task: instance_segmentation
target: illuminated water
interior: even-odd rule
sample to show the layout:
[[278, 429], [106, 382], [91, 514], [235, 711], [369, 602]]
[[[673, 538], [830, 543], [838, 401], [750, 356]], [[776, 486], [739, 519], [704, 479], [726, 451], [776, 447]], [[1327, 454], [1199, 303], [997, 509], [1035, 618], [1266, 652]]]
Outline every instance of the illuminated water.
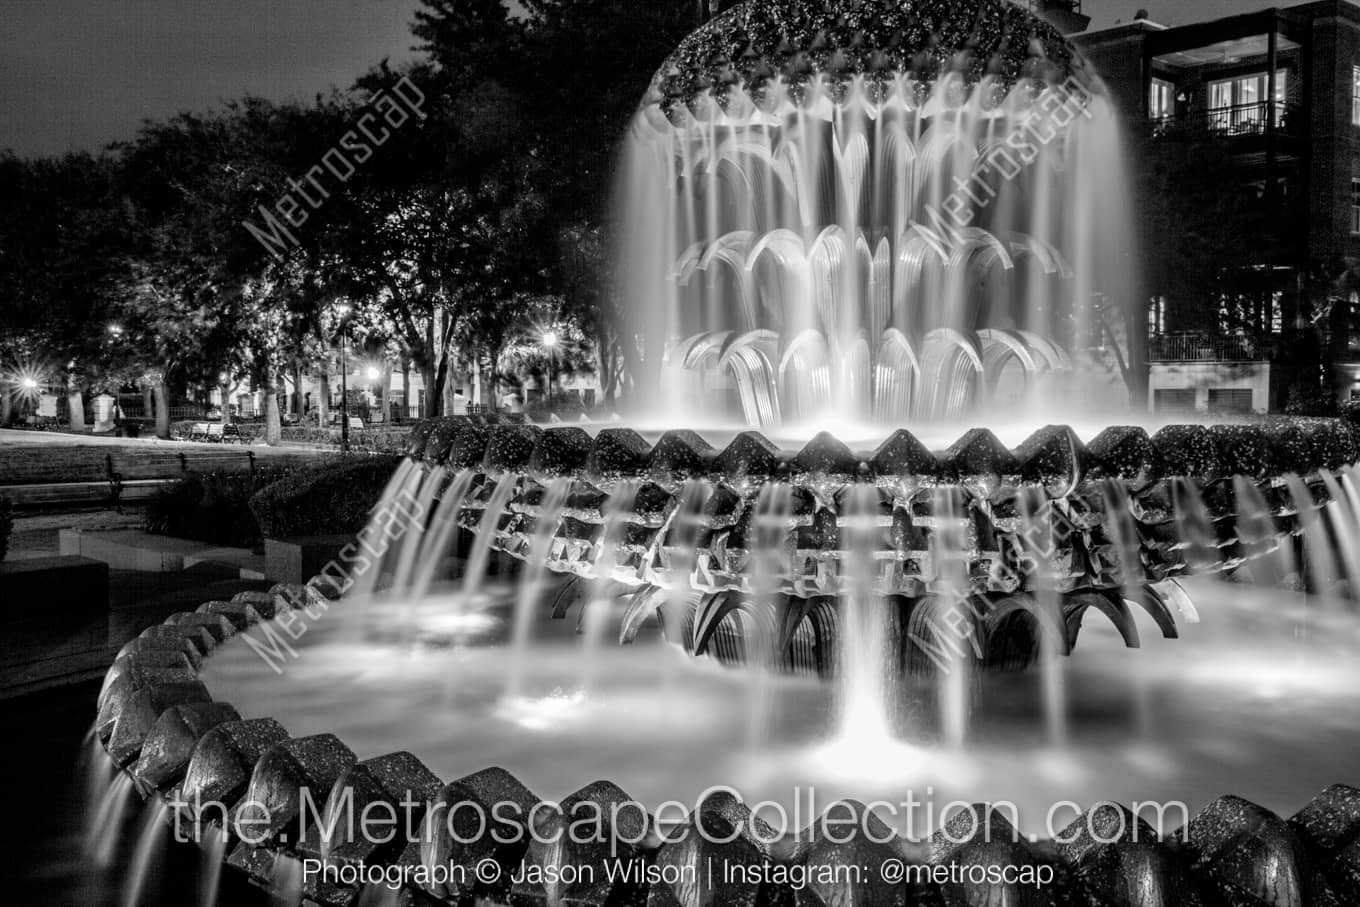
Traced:
[[[652, 808], [674, 799], [690, 805], [710, 785], [731, 785], [753, 804], [768, 799], [791, 811], [801, 802], [802, 823], [840, 796], [902, 803], [911, 792], [922, 805], [887, 818], [904, 831], [928, 832], [950, 800], [1014, 802], [1026, 831], [1043, 833], [1047, 811], [1056, 801], [1183, 801], [1192, 813], [1216, 796], [1235, 791], [1288, 815], [1325, 785], [1354, 776], [1360, 731], [1352, 717], [1360, 688], [1360, 628], [1352, 614], [1265, 589], [1198, 579], [1192, 588], [1205, 621], [1166, 641], [1146, 622], [1142, 650], [1126, 650], [1112, 627], [1093, 619], [1067, 666], [1066, 742], [1050, 745], [1043, 716], [1044, 683], [1040, 672], [989, 677], [976, 701], [966, 748], [944, 747], [927, 690], [907, 689], [892, 739], [844, 739], [835, 686], [783, 677], [771, 681], [768, 740], [756, 747], [746, 744], [748, 675], [689, 659], [645, 629], [634, 646], [598, 648], [589, 694], [579, 689], [581, 648], [572, 621], [538, 620], [519, 697], [508, 702], [506, 652], [514, 590], [502, 589], [502, 607], [460, 625], [436, 620], [416, 647], [346, 641], [337, 621], [321, 621], [300, 643], [301, 656], [280, 680], [240, 641], [225, 646], [207, 663], [204, 679], [215, 697], [232, 702], [246, 716], [274, 715], [295, 736], [333, 731], [364, 759], [407, 748], [447, 780], [493, 765], [506, 766], [542, 797], [559, 798], [597, 778], [608, 777]], [[434, 618], [451, 612], [448, 599], [430, 601], [419, 613]]]

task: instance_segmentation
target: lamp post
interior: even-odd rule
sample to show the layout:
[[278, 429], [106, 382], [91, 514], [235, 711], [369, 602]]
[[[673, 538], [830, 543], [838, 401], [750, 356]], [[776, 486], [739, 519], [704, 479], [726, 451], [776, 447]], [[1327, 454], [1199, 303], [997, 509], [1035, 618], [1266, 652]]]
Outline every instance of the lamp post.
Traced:
[[341, 415], [342, 419], [341, 434], [341, 442], [342, 452], [349, 452], [349, 417], [347, 393], [347, 341], [348, 317], [352, 310], [351, 306], [347, 304], [337, 305], [337, 312], [340, 316], [340, 341], [341, 357], [340, 361], [341, 375]]
[[559, 341], [558, 333], [550, 329], [543, 334], [542, 343], [548, 354], [547, 383], [547, 389], [545, 400], [547, 407], [551, 408], [553, 392], [555, 359], [555, 354]]
[[367, 380], [366, 390], [370, 399], [376, 403], [369, 403], [369, 421], [373, 422], [372, 406], [376, 405], [382, 421], [385, 425], [389, 415], [385, 410], [385, 395], [381, 384], [382, 370], [378, 365], [370, 363], [365, 370], [365, 376]]

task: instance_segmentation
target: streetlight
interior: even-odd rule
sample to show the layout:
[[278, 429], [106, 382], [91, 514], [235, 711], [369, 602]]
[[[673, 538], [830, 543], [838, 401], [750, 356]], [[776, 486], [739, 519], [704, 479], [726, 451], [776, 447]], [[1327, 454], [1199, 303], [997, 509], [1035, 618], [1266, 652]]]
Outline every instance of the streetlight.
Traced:
[[559, 344], [559, 337], [556, 331], [549, 329], [541, 336], [542, 343], [548, 354], [548, 364], [546, 404], [550, 409], [552, 402], [554, 378], [555, 352]]
[[346, 345], [348, 324], [347, 320], [352, 311], [350, 304], [342, 303], [335, 308], [340, 317], [341, 365], [341, 391], [342, 395], [341, 406], [342, 423], [341, 438], [342, 452], [349, 452], [349, 418], [347, 398], [347, 354]]

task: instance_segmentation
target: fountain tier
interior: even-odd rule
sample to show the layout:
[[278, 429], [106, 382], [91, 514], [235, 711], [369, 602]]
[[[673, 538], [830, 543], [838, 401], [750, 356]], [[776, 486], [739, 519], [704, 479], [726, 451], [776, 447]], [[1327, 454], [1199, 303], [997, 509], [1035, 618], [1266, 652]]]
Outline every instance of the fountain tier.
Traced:
[[738, 413], [752, 426], [851, 418], [885, 424], [957, 421], [1059, 394], [1070, 403], [1098, 386], [1124, 404], [1132, 244], [1116, 118], [1059, 34], [1007, 0], [825, 3], [779, 0], [741, 5], [691, 36], [657, 75], [625, 143], [620, 189], [622, 226], [618, 265], [631, 335], [642, 339], [644, 363], [673, 411]]
[[1015, 668], [1035, 661], [1046, 633], [1069, 653], [1091, 608], [1113, 621], [1131, 647], [1139, 643], [1130, 607], [1146, 608], [1166, 637], [1176, 636], [1176, 613], [1193, 622], [1194, 608], [1174, 580], [1190, 573], [1220, 571], [1260, 581], [1328, 588], [1340, 580], [1333, 549], [1344, 542], [1325, 530], [1305, 538], [1329, 499], [1350, 508], [1338, 476], [1357, 460], [1357, 441], [1348, 424], [1325, 420], [1285, 420], [1266, 424], [1167, 427], [1150, 437], [1140, 427], [1109, 428], [1087, 445], [1063, 425], [1045, 428], [1011, 451], [984, 429], [968, 432], [943, 454], [931, 453], [904, 430], [895, 433], [871, 454], [859, 454], [825, 433], [797, 451], [783, 451], [755, 432], [742, 433], [720, 452], [692, 432], [668, 432], [652, 445], [629, 429], [605, 429], [593, 438], [580, 427], [548, 429], [459, 418], [424, 423], [411, 433], [410, 456], [445, 475], [465, 476], [451, 505], [460, 525], [486, 534], [496, 549], [584, 581], [559, 591], [553, 610], [558, 618], [600, 596], [630, 598], [620, 637], [627, 643], [643, 621], [656, 616], [671, 641], [730, 663], [759, 659], [784, 670], [833, 674], [845, 601], [858, 585], [887, 616], [890, 661], [902, 669], [930, 671], [953, 642], [939, 638], [943, 627], [954, 627], [983, 664]]

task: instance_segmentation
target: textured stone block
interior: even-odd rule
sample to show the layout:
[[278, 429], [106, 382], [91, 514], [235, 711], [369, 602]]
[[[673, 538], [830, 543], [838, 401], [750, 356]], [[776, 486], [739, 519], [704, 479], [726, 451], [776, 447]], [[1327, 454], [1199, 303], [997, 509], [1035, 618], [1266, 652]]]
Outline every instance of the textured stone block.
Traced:
[[161, 715], [172, 706], [212, 701], [202, 682], [194, 681], [163, 683], [138, 689], [125, 699], [117, 710], [107, 745], [109, 755], [118, 766], [126, 766], [138, 757], [145, 739]]
[[1122, 478], [1136, 483], [1146, 481], [1153, 473], [1156, 455], [1151, 440], [1143, 428], [1135, 426], [1112, 426], [1102, 431], [1086, 448], [1089, 456], [1088, 475], [1093, 478]]
[[177, 672], [176, 677], [193, 679], [197, 670], [182, 647], [169, 647], [147, 648], [134, 652], [127, 652], [126, 649], [118, 655], [106, 674], [96, 702], [97, 708], [102, 706], [111, 687], [116, 683], [138, 683], [148, 670]]
[[1209, 427], [1209, 432], [1215, 446], [1217, 458], [1222, 474], [1230, 476], [1242, 475], [1255, 479], [1263, 479], [1275, 473], [1274, 450], [1264, 429], [1258, 425], [1218, 424]]
[[[190, 666], [196, 671], [201, 668], [202, 654], [196, 645], [182, 635], [169, 636], [157, 635], [148, 636], [145, 632], [140, 636], [130, 641], [121, 648], [114, 663], [128, 656], [137, 656], [146, 654], [161, 658], [163, 653], [178, 653], [183, 655]], [[153, 630], [163, 630], [167, 628], [154, 626]]]
[[540, 428], [530, 425], [516, 425], [505, 424], [495, 427], [488, 440], [482, 465], [488, 472], [517, 471], [525, 469], [529, 463], [542, 432]]
[[226, 618], [238, 632], [260, 622], [263, 616], [249, 603], [233, 601], [212, 601], [203, 604], [196, 611], [201, 614], [218, 615]]
[[246, 792], [256, 763], [269, 748], [289, 738], [286, 730], [273, 718], [264, 718], [225, 723], [206, 732], [195, 748], [180, 789], [186, 821], [196, 827], [206, 822], [223, 823], [229, 811]]
[[225, 703], [205, 702], [173, 707], [163, 713], [147, 735], [137, 761], [129, 770], [144, 790], [160, 790], [179, 782], [187, 769], [198, 743], [207, 732], [220, 725], [240, 720], [240, 716], [233, 707]]
[[687, 430], [667, 431], [656, 443], [649, 458], [648, 469], [651, 475], [661, 481], [678, 481], [707, 474], [709, 464], [716, 456], [716, 450], [704, 439], [695, 432]]
[[1360, 836], [1360, 789], [1346, 785], [1334, 785], [1323, 791], [1287, 822], [1310, 853], [1320, 860], [1325, 861], [1336, 854], [1350, 838]]
[[644, 473], [652, 448], [637, 432], [630, 429], [611, 428], [600, 431], [596, 438], [585, 471], [592, 476], [608, 480], [633, 477]]
[[1014, 454], [988, 429], [974, 429], [969, 431], [952, 445], [944, 454], [943, 475], [947, 480], [975, 484], [1002, 484], [1008, 481], [1014, 482], [1019, 472], [1019, 463]]
[[1174, 425], [1161, 428], [1151, 439], [1156, 457], [1156, 472], [1163, 477], [1184, 477], [1199, 480], [1211, 478], [1223, 474], [1217, 443], [1207, 427], [1199, 425]]
[[291, 850], [303, 839], [303, 797], [304, 789], [318, 807], [340, 777], [354, 765], [356, 758], [352, 751], [331, 733], [281, 741], [266, 750], [256, 763], [243, 801], [237, 805], [236, 821], [253, 823], [251, 833], [270, 844]]
[[893, 433], [879, 446], [870, 459], [870, 466], [875, 475], [880, 477], [905, 478], [915, 477], [932, 478], [938, 474], [940, 467], [939, 459], [911, 433], [902, 428]]
[[438, 424], [436, 420], [426, 419], [416, 423], [407, 435], [405, 452], [407, 456], [416, 459], [423, 457], [427, 448], [430, 437]]
[[263, 620], [271, 620], [276, 616], [278, 609], [278, 602], [276, 596], [270, 592], [247, 591], [238, 593], [232, 597], [232, 601], [251, 605]]
[[1326, 884], [1312, 872], [1301, 843], [1286, 823], [1272, 812], [1246, 800], [1231, 796], [1217, 799], [1193, 818], [1185, 830], [1185, 848], [1194, 871], [1206, 878], [1217, 896], [1231, 903], [1310, 904]]
[[[639, 905], [645, 903], [648, 888], [644, 879], [611, 880], [606, 870], [615, 861], [626, 863], [647, 859], [640, 845], [647, 840], [651, 819], [640, 806], [613, 783], [602, 781], [590, 785], [561, 801], [560, 810], [543, 814], [525, 855], [523, 875], [511, 888], [511, 903], [518, 905], [550, 905], [568, 903], [582, 907], [603, 907], [607, 905]], [[564, 882], [552, 883], [553, 877], [568, 878]], [[584, 831], [574, 822], [585, 821]]]
[[[430, 894], [455, 901], [476, 896], [503, 902], [509, 895], [511, 877], [520, 864], [529, 845], [529, 821], [538, 798], [511, 774], [500, 768], [490, 768], [452, 782], [437, 791], [429, 810], [430, 819], [420, 851], [420, 860], [426, 867], [445, 866], [457, 867], [458, 871], [448, 873], [448, 884], [435, 887]], [[477, 864], [486, 859], [494, 860], [501, 871], [494, 882], [475, 882]], [[499, 840], [479, 830], [492, 821], [497, 804], [502, 804], [500, 816], [517, 825], [499, 825]]]
[[[325, 804], [324, 827], [333, 830], [329, 840], [324, 840], [319, 827], [309, 823], [304, 839], [297, 848], [302, 855], [319, 857], [335, 863], [379, 865], [395, 861], [410, 843], [407, 837], [408, 827], [419, 833], [426, 806], [438, 793], [441, 782], [418, 758], [408, 752], [398, 752], [355, 764], [336, 781]], [[394, 816], [397, 822], [390, 828], [375, 826], [376, 832], [368, 834], [362, 824], [364, 815], [379, 817]], [[393, 839], [385, 843], [379, 841], [389, 830]], [[390, 815], [381, 805], [391, 809]]]
[[1109, 903], [1117, 904], [1128, 898], [1130, 892], [1146, 892], [1148, 897], [1135, 903], [1156, 907], [1202, 907], [1203, 902], [1196, 884], [1180, 856], [1171, 848], [1161, 843], [1151, 827], [1126, 808], [1104, 803], [1075, 820], [1058, 835], [1058, 853], [1087, 891]]
[[492, 432], [487, 424], [464, 418], [452, 417], [437, 422], [428, 439], [424, 451], [424, 461], [434, 465], [442, 465], [451, 470], [474, 468], [483, 461]]
[[848, 477], [858, 476], [863, 472], [861, 459], [846, 445], [829, 432], [821, 432], [808, 442], [788, 463], [789, 472], [794, 475], [806, 475]]
[[[708, 796], [684, 825], [667, 831], [654, 859], [661, 881], [653, 885], [648, 893], [648, 907], [750, 907], [793, 903], [792, 888], [766, 883], [766, 873], [762, 871], [770, 862], [769, 845], [779, 838], [767, 825], [752, 815], [746, 805], [725, 790]], [[678, 879], [678, 883], [668, 883], [667, 878]]]
[[117, 676], [110, 682], [99, 698], [96, 720], [96, 729], [102, 739], [107, 739], [116, 720], [139, 691], [160, 684], [195, 683], [198, 679], [196, 673], [183, 665], [167, 667], [136, 667]]
[[166, 619], [165, 625], [176, 627], [186, 630], [202, 628], [211, 636], [215, 643], [220, 643], [236, 634], [236, 628], [227, 618], [220, 615], [182, 612], [172, 615]]
[[1079, 438], [1068, 425], [1049, 425], [1037, 431], [1022, 443], [1015, 453], [1020, 465], [1020, 476], [1025, 481], [1042, 485], [1056, 493], [1066, 493], [1079, 483], [1085, 470], [1087, 456], [1085, 447]]
[[[978, 803], [965, 810], [956, 811], [930, 839], [930, 862], [935, 865], [970, 867], [1033, 867], [1050, 862], [1031, 847], [1003, 814], [987, 804]], [[1064, 864], [1053, 864], [1054, 883], [1040, 888], [1019, 883], [990, 885], [986, 880], [976, 881], [968, 876], [941, 884], [940, 889], [945, 903], [981, 907], [998, 904], [1014, 904], [1029, 907], [1051, 907], [1074, 902], [1076, 884]]]
[[892, 831], [861, 802], [846, 800], [835, 804], [799, 836], [800, 845], [795, 861], [810, 869], [807, 886], [795, 889], [795, 905], [806, 907], [851, 903], [868, 907], [906, 907], [908, 890], [902, 879], [884, 879], [882, 869], [885, 862], [902, 857], [899, 851], [891, 842], [897, 841]]
[[577, 427], [547, 429], [541, 434], [529, 460], [528, 469], [535, 474], [557, 476], [574, 474], [585, 469], [594, 445], [593, 439], [582, 429]]
[[778, 471], [780, 463], [780, 453], [778, 447], [758, 432], [748, 431], [739, 434], [716, 457], [712, 466], [715, 474], [729, 481], [738, 481], [742, 479], [766, 479]]

